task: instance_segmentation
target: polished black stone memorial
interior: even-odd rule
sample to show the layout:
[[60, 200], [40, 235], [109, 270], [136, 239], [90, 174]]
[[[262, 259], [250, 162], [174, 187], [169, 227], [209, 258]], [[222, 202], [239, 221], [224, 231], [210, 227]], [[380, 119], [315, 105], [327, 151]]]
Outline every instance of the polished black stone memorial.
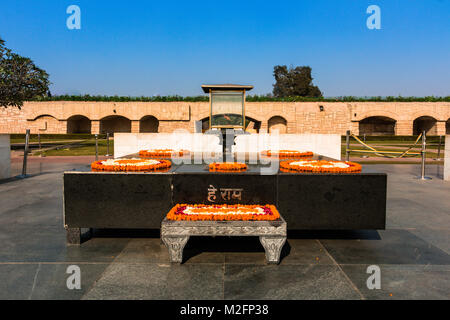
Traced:
[[[68, 239], [78, 238], [79, 228], [115, 228], [159, 229], [163, 218], [176, 203], [201, 204], [275, 204], [290, 230], [337, 230], [384, 229], [386, 217], [386, 194], [387, 174], [372, 172], [370, 167], [363, 167], [363, 173], [342, 174], [290, 173], [276, 171], [273, 175], [261, 174], [261, 169], [264, 165], [249, 164], [249, 168], [246, 172], [231, 173], [209, 172], [206, 162], [199, 164], [174, 164], [168, 172], [92, 172], [89, 167], [64, 173], [64, 223], [68, 233]], [[317, 155], [315, 159], [328, 159]]]

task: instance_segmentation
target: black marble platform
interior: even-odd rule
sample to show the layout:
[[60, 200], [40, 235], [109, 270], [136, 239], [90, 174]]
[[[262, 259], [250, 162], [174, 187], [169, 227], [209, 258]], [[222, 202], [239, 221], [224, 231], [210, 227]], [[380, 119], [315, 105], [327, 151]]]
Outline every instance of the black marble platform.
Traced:
[[[92, 172], [90, 168], [86, 167], [64, 173], [64, 215], [66, 228], [142, 228], [159, 229], [161, 222], [171, 207], [178, 203], [231, 204], [275, 204], [287, 223], [288, 229], [307, 230], [336, 230], [385, 229], [386, 211], [386, 196], [387, 174], [374, 172], [363, 166], [363, 173], [342, 174], [285, 173], [278, 170], [271, 174], [261, 174], [261, 168], [269, 165], [249, 164], [249, 168], [246, 172], [228, 173], [209, 172], [207, 164], [174, 164], [168, 172], [134, 172]], [[314, 159], [329, 159], [315, 154]]]

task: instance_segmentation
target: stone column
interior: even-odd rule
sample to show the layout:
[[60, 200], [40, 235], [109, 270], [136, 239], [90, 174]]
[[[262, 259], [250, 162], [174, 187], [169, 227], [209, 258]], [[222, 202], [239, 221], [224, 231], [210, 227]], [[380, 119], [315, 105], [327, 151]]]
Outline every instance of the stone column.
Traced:
[[439, 135], [445, 135], [446, 133], [446, 121], [437, 121], [436, 124], [436, 134]]
[[398, 135], [413, 135], [413, 120], [398, 120], [396, 123], [395, 130], [395, 134]]
[[268, 133], [268, 125], [267, 121], [262, 121], [261, 124], [260, 128], [259, 133]]
[[58, 131], [59, 131], [58, 133], [62, 134], [66, 134], [67, 132], [67, 120], [60, 120]]
[[444, 165], [444, 180], [450, 181], [450, 135], [446, 135], [445, 138], [445, 146]]
[[297, 125], [295, 121], [289, 121], [287, 122], [286, 133], [290, 134], [294, 134], [296, 133]]
[[98, 120], [92, 120], [91, 123], [91, 134], [99, 134], [100, 132], [100, 121]]
[[[351, 121], [353, 122], [350, 122], [350, 126], [349, 130], [350, 130], [352, 134], [357, 135], [359, 135], [359, 122], [355, 121]], [[345, 132], [342, 134], [345, 135]]]
[[138, 120], [132, 120], [131, 123], [131, 133], [139, 133], [140, 129], [140, 121]]

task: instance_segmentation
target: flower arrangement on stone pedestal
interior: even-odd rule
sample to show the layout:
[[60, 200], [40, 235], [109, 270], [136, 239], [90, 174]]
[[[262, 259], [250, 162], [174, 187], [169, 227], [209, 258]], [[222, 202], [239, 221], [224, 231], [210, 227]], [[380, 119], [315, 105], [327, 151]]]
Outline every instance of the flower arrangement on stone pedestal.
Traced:
[[167, 160], [151, 159], [139, 159], [133, 158], [131, 159], [109, 159], [101, 161], [96, 161], [91, 164], [92, 170], [97, 171], [152, 171], [156, 171], [168, 169], [171, 167], [171, 161]]
[[271, 150], [266, 150], [261, 152], [261, 155], [270, 157], [287, 158], [296, 158], [311, 157], [313, 156], [313, 152], [308, 151], [300, 152], [302, 151], [292, 150], [281, 150], [277, 151]]
[[324, 173], [357, 173], [361, 172], [362, 168], [360, 164], [352, 162], [337, 161], [319, 160], [295, 160], [291, 161], [286, 161], [280, 162], [280, 170], [286, 172], [301, 172]]
[[221, 162], [223, 163], [218, 162], [214, 162], [214, 163], [209, 164], [209, 171], [212, 172], [241, 172], [246, 171], [248, 167], [245, 163], [233, 162]]
[[265, 221], [271, 221], [281, 219], [278, 211], [274, 205], [244, 205], [240, 204], [232, 205], [223, 204], [219, 205], [214, 204], [210, 205], [200, 204], [177, 204], [171, 209], [167, 215], [167, 220], [199, 221], [203, 220], [210, 221], [247, 221], [256, 220]]
[[165, 149], [151, 149], [149, 150], [140, 150], [139, 152], [139, 156], [146, 157], [164, 157], [168, 158], [173, 156], [177, 156], [181, 157], [182, 156], [191, 153], [187, 150], [183, 150]]

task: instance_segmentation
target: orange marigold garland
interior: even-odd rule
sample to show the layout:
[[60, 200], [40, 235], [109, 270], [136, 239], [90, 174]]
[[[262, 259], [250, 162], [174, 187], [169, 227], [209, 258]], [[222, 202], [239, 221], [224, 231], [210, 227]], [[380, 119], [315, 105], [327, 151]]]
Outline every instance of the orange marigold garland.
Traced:
[[218, 221], [233, 221], [237, 220], [241, 221], [258, 220], [272, 221], [280, 218], [279, 212], [274, 205], [243, 205], [239, 204], [235, 205], [215, 205], [193, 204], [177, 204], [171, 209], [167, 215], [167, 220], [172, 220], [197, 221], [201, 220]]
[[151, 159], [134, 159], [111, 159], [100, 161], [96, 161], [91, 164], [91, 169], [98, 171], [149, 171], [162, 170], [167, 169], [171, 167], [171, 161], [167, 160]]
[[277, 151], [267, 150], [266, 151], [262, 151], [261, 154], [269, 157], [290, 158], [295, 158], [312, 157], [314, 153], [309, 151], [303, 152], [295, 150], [281, 150]]
[[178, 156], [182, 156], [190, 153], [186, 150], [161, 149], [152, 149], [150, 150], [143, 150], [139, 151], [139, 155], [143, 157], [166, 157], [168, 158], [174, 156], [172, 155]]
[[244, 163], [234, 162], [221, 162], [223, 163], [218, 162], [214, 162], [214, 163], [209, 164], [209, 171], [212, 172], [239, 172], [246, 171], [248, 166]]
[[295, 160], [293, 161], [286, 161], [280, 162], [280, 168], [282, 171], [293, 172], [302, 172], [325, 173], [356, 173], [361, 172], [362, 168], [360, 164], [352, 162], [335, 161], [319, 160]]

